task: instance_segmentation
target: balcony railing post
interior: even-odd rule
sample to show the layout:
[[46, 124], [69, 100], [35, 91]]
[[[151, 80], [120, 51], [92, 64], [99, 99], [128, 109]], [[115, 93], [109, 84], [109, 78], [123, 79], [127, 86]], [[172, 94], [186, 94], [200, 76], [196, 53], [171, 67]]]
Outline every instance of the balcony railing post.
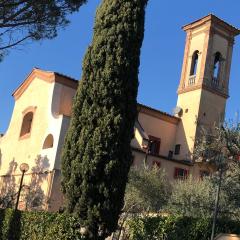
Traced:
[[191, 75], [189, 78], [189, 79], [188, 85], [191, 86], [189, 85], [194, 85], [195, 83], [196, 75]]

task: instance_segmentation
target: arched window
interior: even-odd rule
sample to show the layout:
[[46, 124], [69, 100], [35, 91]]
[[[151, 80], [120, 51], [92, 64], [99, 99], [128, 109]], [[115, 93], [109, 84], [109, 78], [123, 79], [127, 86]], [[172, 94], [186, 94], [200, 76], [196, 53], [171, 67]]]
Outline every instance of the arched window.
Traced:
[[31, 128], [33, 119], [33, 112], [29, 112], [24, 115], [21, 128], [20, 137], [22, 137], [30, 133], [31, 132]]
[[192, 57], [192, 61], [191, 65], [190, 76], [195, 75], [196, 75], [197, 68], [198, 62], [198, 57], [199, 51], [197, 50], [193, 53]]
[[44, 143], [43, 144], [43, 149], [53, 148], [51, 147], [53, 147], [54, 139], [52, 134], [49, 134], [45, 139]]
[[212, 81], [213, 79], [213, 84], [215, 85], [219, 85], [219, 80], [221, 65], [221, 54], [222, 53], [218, 52], [215, 54], [214, 61], [213, 77]]

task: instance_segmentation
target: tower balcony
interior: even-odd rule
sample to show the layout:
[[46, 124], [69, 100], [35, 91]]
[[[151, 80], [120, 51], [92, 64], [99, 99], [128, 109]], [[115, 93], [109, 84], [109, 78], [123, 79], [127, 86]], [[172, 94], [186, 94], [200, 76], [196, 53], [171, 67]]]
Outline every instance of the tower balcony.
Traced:
[[194, 85], [195, 85], [196, 75], [191, 75], [189, 78], [188, 84], [189, 86]]
[[219, 78], [216, 77], [212, 77], [211, 81], [209, 85], [214, 89], [219, 91], [223, 91], [224, 89], [222, 82], [221, 84]]
[[219, 79], [221, 78], [215, 77], [212, 76], [210, 79], [205, 79], [204, 81], [204, 85], [205, 85], [215, 91], [220, 92], [226, 95], [228, 95], [228, 89], [224, 86], [223, 82]]
[[219, 88], [219, 79], [216, 77], [212, 77], [212, 83], [211, 81], [212, 87]]

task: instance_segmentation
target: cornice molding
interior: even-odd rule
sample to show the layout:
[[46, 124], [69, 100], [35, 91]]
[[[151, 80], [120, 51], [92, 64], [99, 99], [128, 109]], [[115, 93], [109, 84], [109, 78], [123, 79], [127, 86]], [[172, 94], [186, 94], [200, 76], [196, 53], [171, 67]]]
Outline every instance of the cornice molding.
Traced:
[[141, 104], [138, 104], [138, 111], [140, 112], [148, 115], [159, 119], [170, 123], [173, 124], [177, 125], [179, 123], [180, 119], [174, 116], [172, 116], [168, 114], [155, 109], [153, 109], [149, 107], [145, 106]]
[[200, 89], [203, 89], [209, 91], [222, 97], [226, 99], [229, 98], [229, 95], [225, 93], [221, 92], [216, 89], [214, 89], [204, 84], [198, 84], [200, 85], [196, 85], [184, 88], [185, 89], [178, 89], [177, 94], [178, 92], [178, 95], [192, 91]]
[[220, 26], [220, 27], [226, 31], [227, 31], [234, 36], [238, 35], [240, 32], [240, 30], [224, 21], [221, 19], [212, 14], [210, 14], [206, 16], [195, 21], [194, 21], [191, 23], [183, 26], [182, 28], [184, 31], [188, 31], [194, 28], [197, 28], [206, 24], [210, 22], [211, 22], [211, 24]]
[[[173, 159], [169, 159], [168, 157], [161, 155], [157, 155], [149, 154], [149, 156], [151, 156], [155, 158], [157, 158], [162, 160], [166, 160], [170, 162], [175, 162], [173, 163], [181, 164], [187, 166], [192, 166], [195, 164], [189, 161], [181, 160]], [[146, 155], [146, 152], [144, 150], [133, 147], [131, 147], [132, 150], [136, 152], [142, 153], [142, 154]]]
[[78, 81], [75, 80], [71, 78], [58, 73], [52, 72], [44, 71], [40, 69], [34, 68], [21, 85], [13, 92], [12, 96], [13, 96], [15, 100], [19, 99], [23, 93], [25, 91], [35, 78], [37, 78], [48, 83], [51, 83], [56, 82], [65, 86], [75, 89], [77, 89], [78, 85]]

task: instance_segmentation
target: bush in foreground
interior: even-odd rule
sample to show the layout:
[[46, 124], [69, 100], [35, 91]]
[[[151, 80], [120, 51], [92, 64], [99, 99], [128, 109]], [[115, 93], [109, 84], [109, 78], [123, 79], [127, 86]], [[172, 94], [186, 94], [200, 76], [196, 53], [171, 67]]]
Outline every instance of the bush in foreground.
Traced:
[[42, 212], [27, 212], [15, 211], [11, 209], [2, 209], [0, 212], [0, 240], [81, 240], [80, 228], [79, 223], [76, 218], [65, 214], [54, 213]]
[[[6, 209], [4, 210], [0, 210], [0, 240], [84, 240], [81, 238], [79, 221], [75, 218], [69, 215], [65, 214], [42, 212], [27, 212], [15, 211], [11, 209]], [[209, 239], [211, 232], [211, 226], [212, 220], [210, 219], [186, 217], [176, 217], [171, 216], [167, 217], [156, 216], [148, 217], [135, 217], [127, 221], [127, 235], [129, 235], [129, 240], [151, 240], [155, 239], [160, 240], [177, 240], [181, 239], [188, 240], [205, 240]], [[229, 233], [240, 234], [240, 222], [235, 222], [227, 219], [223, 219], [218, 221], [216, 230], [216, 234], [221, 233]]]
[[[128, 221], [128, 228], [129, 240], [151, 240], [155, 239], [160, 240], [177, 240], [181, 239], [188, 240], [206, 240], [210, 239], [211, 233], [212, 219], [197, 218], [189, 217], [163, 217], [157, 216], [155, 217], [143, 217], [145, 218], [137, 217], [132, 219]], [[222, 219], [217, 222], [216, 235], [220, 233], [229, 233], [240, 234], [240, 222], [235, 222], [231, 220]]]
[[126, 189], [125, 195], [125, 199], [124, 212], [144, 213], [151, 212], [159, 212], [167, 203], [168, 199], [171, 194], [171, 187], [166, 177], [165, 172], [155, 166], [151, 168], [132, 168], [129, 173], [128, 178], [128, 183]]

